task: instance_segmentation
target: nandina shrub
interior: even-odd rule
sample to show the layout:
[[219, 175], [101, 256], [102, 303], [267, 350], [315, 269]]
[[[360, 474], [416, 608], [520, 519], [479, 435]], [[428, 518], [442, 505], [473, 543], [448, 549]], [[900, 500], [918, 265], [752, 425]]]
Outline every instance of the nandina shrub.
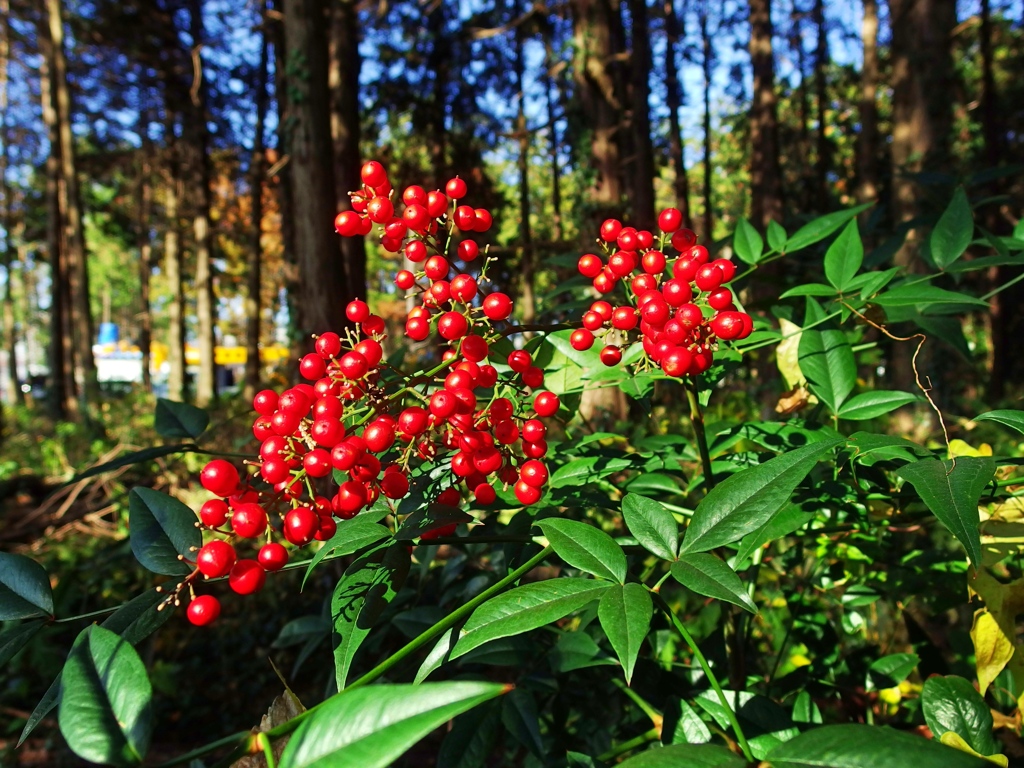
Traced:
[[[950, 439], [927, 380], [911, 392], [869, 388], [857, 376], [883, 339], [920, 348], [932, 331], [958, 347], [948, 319], [985, 303], [951, 288], [951, 275], [1015, 259], [1021, 241], [992, 243], [997, 255], [963, 260], [974, 232], [966, 197], [959, 191], [929, 236], [933, 274], [867, 268], [854, 210], [825, 216], [789, 234], [774, 222], [763, 237], [742, 220], [728, 253], [710, 254], [671, 208], [661, 212], [657, 234], [608, 220], [600, 227], [600, 249], [577, 260], [581, 312], [520, 336], [511, 298], [490, 283], [485, 235], [492, 223], [489, 211], [466, 204], [471, 191], [460, 178], [431, 193], [412, 185], [397, 196], [383, 167], [370, 161], [349, 210], [334, 222], [341, 236], [378, 233], [384, 247], [416, 265], [395, 275], [396, 286], [419, 299], [406, 320], [406, 338], [436, 345], [437, 355], [424, 371], [405, 372], [379, 317], [361, 300], [347, 306], [348, 329], [324, 329], [298, 367], [304, 381], [254, 398], [252, 457], [209, 460], [197, 478], [208, 495], [196, 513], [171, 496], [141, 486], [130, 493], [130, 547], [141, 564], [166, 580], [80, 631], [61, 674], [22, 728], [23, 740], [54, 707], [67, 745], [86, 760], [121, 765], [143, 762], [154, 732], [153, 689], [135, 645], [178, 615], [215, 634], [223, 596], [258, 604], [268, 578], [320, 584], [329, 561], [345, 565], [322, 611], [283, 625], [276, 652], [300, 646], [292, 676], [315, 657], [333, 694], [303, 707], [290, 690], [277, 700], [257, 732], [196, 735], [209, 742], [173, 762], [259, 754], [272, 766], [392, 764], [483, 765], [771, 766], [1006, 765], [1024, 686], [1014, 624], [1020, 594], [1017, 460]], [[27, 556], [0, 554], [0, 617], [7, 621], [0, 648], [5, 663], [54, 620], [88, 622], [94, 615], [55, 617], [48, 575]], [[760, 266], [823, 245], [822, 282], [799, 285], [780, 298], [807, 297], [770, 317], [746, 312], [740, 299]], [[773, 420], [737, 419], [714, 401], [745, 378], [744, 355], [771, 347], [788, 387]], [[589, 431], [576, 411], [583, 389], [616, 386], [661, 422], [620, 434]], [[186, 404], [159, 401], [155, 421], [162, 436], [181, 440], [117, 462], [201, 450], [209, 416]], [[880, 417], [916, 401], [922, 419], [933, 410], [947, 440], [926, 445], [884, 433]], [[966, 604], [965, 582], [981, 601], [955, 644], [975, 645], [974, 657], [934, 645], [941, 632], [927, 618]], [[1024, 411], [998, 409], [973, 418], [1012, 437], [1024, 431]], [[897, 336], [888, 325], [914, 322], [926, 333]], [[890, 617], [910, 604], [904, 626]]]

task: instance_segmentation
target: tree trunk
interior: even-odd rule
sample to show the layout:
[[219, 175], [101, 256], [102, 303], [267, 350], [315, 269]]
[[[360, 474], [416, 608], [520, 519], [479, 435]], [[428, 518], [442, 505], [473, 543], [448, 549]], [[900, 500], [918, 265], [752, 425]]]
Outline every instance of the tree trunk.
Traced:
[[63, 420], [76, 415], [78, 410], [77, 387], [74, 374], [75, 352], [70, 314], [70, 283], [60, 201], [61, 145], [58, 134], [57, 117], [52, 89], [52, 44], [49, 33], [48, 22], [44, 19], [39, 28], [40, 58], [40, 91], [43, 119], [46, 126], [50, 151], [46, 161], [47, 239], [51, 282], [49, 366], [51, 376], [49, 406], [53, 418]]
[[[359, 31], [358, 10], [355, 0], [340, 0], [332, 5], [329, 84], [331, 91], [331, 129], [333, 146], [336, 193], [336, 211], [350, 210], [349, 192], [359, 188], [361, 184], [359, 77], [361, 62], [359, 50]], [[346, 281], [351, 293], [338, 299], [345, 304], [355, 298], [363, 298], [366, 294], [366, 251], [363, 237], [347, 237], [338, 239]]]
[[165, 201], [166, 227], [164, 238], [165, 271], [170, 295], [168, 310], [169, 323], [167, 340], [169, 369], [168, 386], [168, 398], [175, 401], [184, 401], [186, 394], [185, 363], [184, 290], [183, 284], [179, 229], [179, 203], [182, 191], [177, 145], [174, 139], [174, 122], [169, 119], [166, 134], [168, 138], [168, 163], [167, 186]]
[[812, 16], [817, 30], [817, 42], [814, 75], [817, 115], [815, 172], [818, 203], [815, 207], [822, 212], [826, 212], [830, 209], [829, 200], [828, 172], [831, 164], [831, 147], [826, 133], [827, 127], [827, 118], [826, 114], [828, 101], [826, 69], [829, 63], [829, 54], [824, 13], [824, 0], [815, 0]]
[[878, 193], [878, 169], [877, 165], [878, 131], [877, 89], [879, 70], [877, 46], [878, 26], [878, 13], [877, 0], [864, 0], [863, 6], [864, 10], [862, 28], [863, 61], [861, 77], [861, 91], [859, 120], [861, 127], [856, 146], [858, 175], [857, 198], [860, 203], [876, 200]]
[[713, 241], [712, 164], [712, 144], [710, 95], [713, 61], [713, 46], [708, 26], [709, 22], [706, 4], [699, 15], [699, 23], [702, 41], [702, 65], [704, 78], [703, 95], [704, 110], [703, 115], [703, 192], [704, 208], [702, 226], [702, 234], [707, 244]]
[[650, 123], [649, 106], [650, 93], [649, 80], [652, 64], [649, 31], [647, 0], [629, 0], [629, 7], [632, 24], [631, 42], [632, 52], [630, 59], [631, 89], [631, 128], [635, 162], [633, 164], [631, 176], [633, 189], [632, 211], [635, 227], [652, 231], [656, 226], [654, 187], [655, 165]]
[[555, 105], [559, 102], [552, 72], [558, 63], [552, 46], [550, 28], [545, 27], [544, 36], [546, 59], [542, 77], [545, 96], [545, 104], [549, 128], [549, 156], [552, 176], [551, 180], [552, 186], [551, 202], [552, 208], [552, 239], [557, 242], [562, 241], [563, 233], [561, 195], [559, 149], [560, 143], [556, 123], [557, 119]]
[[290, 123], [288, 138], [295, 228], [295, 244], [299, 273], [299, 296], [297, 325], [305, 347], [310, 347], [313, 334], [342, 328], [345, 324], [345, 303], [339, 298], [352, 295], [340, 260], [332, 226], [336, 196], [332, 150], [328, 77], [327, 4], [325, 0], [284, 0], [285, 44], [288, 52], [287, 87], [297, 97], [289, 103]]
[[[8, 81], [10, 49], [9, 0], [0, 0], [0, 142], [3, 146], [0, 155], [0, 196], [3, 202], [4, 254], [3, 258], [6, 274], [2, 313], [4, 346], [8, 353], [7, 377], [4, 383], [7, 405], [12, 406], [23, 401], [17, 375], [16, 337], [13, 306], [13, 249], [14, 207], [7, 175], [10, 141], [8, 130]], [[0, 422], [2, 422], [2, 410], [0, 410]]]
[[692, 217], [689, 201], [689, 183], [685, 165], [685, 156], [679, 118], [679, 112], [684, 100], [684, 90], [679, 77], [676, 57], [685, 33], [676, 10], [674, 0], [665, 0], [663, 8], [667, 40], [665, 53], [666, 93], [666, 102], [669, 113], [669, 153], [674, 175], [673, 187], [676, 204], [682, 215], [684, 228], [692, 228]]
[[782, 220], [782, 196], [776, 97], [774, 83], [774, 60], [772, 42], [771, 0], [749, 0], [749, 19], [751, 34], [749, 47], [753, 73], [753, 95], [750, 113], [750, 134], [751, 218], [756, 227], [766, 228], [769, 220]]
[[142, 366], [143, 386], [146, 392], [152, 392], [151, 361], [152, 327], [151, 288], [152, 266], [152, 246], [150, 235], [152, 204], [152, 173], [151, 160], [152, 146], [147, 137], [148, 131], [148, 113], [144, 109], [140, 113], [140, 134], [142, 142], [137, 190], [138, 198], [138, 216], [136, 236], [140, 262], [140, 305], [138, 343], [142, 353]]
[[450, 42], [447, 35], [447, 0], [439, 0], [424, 7], [429, 7], [425, 22], [429, 37], [432, 42], [426, 63], [426, 69], [434, 75], [432, 94], [429, 105], [428, 121], [429, 150], [434, 187], [443, 189], [448, 175], [446, 156], [447, 132], [446, 120], [451, 57]]
[[796, 180], [793, 200], [797, 210], [803, 212], [811, 209], [811, 199], [813, 195], [812, 184], [808, 167], [804, 159], [811, 157], [810, 120], [810, 109], [807, 84], [808, 82], [806, 60], [806, 53], [803, 42], [802, 25], [804, 14], [794, 1], [790, 17], [790, 46], [796, 56], [796, 65], [799, 76], [799, 81], [795, 95], [798, 103], [799, 115], [799, 125], [798, 142], [794, 154], [797, 159], [795, 172]]
[[[529, 160], [530, 135], [527, 128], [525, 100], [523, 37], [522, 24], [518, 24], [514, 32], [515, 63], [514, 70], [517, 104], [516, 133], [518, 140], [519, 202], [519, 244], [521, 251], [521, 265], [519, 287], [521, 317], [524, 324], [532, 324], [536, 316], [536, 303], [534, 289], [535, 265], [535, 255], [533, 247], [530, 217], [531, 203], [530, 199]], [[512, 7], [517, 11], [517, 4], [513, 2]]]
[[264, 124], [268, 107], [269, 53], [269, 36], [266, 0], [263, 1], [261, 12], [261, 51], [259, 68], [256, 74], [255, 95], [256, 122], [250, 163], [249, 186], [252, 199], [250, 241], [247, 276], [247, 294], [245, 308], [247, 322], [246, 333], [246, 358], [244, 396], [247, 401], [252, 400], [259, 388], [261, 379], [260, 344], [261, 329], [262, 243], [263, 196], [265, 168], [264, 137]]
[[192, 51], [195, 80], [192, 87], [194, 150], [196, 154], [195, 209], [193, 224], [196, 252], [195, 288], [196, 292], [197, 341], [199, 352], [199, 370], [196, 385], [196, 405], [206, 408], [216, 397], [215, 354], [215, 302], [212, 265], [212, 249], [213, 239], [210, 224], [210, 163], [208, 151], [208, 89], [204, 75], [201, 52], [205, 36], [202, 8], [202, 0], [190, 0]]
[[87, 406], [97, 400], [98, 386], [92, 350], [93, 332], [81, 204], [71, 124], [71, 104], [63, 45], [63, 25], [61, 11], [61, 0], [46, 0], [51, 46], [51, 89], [56, 115], [57, 136], [60, 146], [60, 160], [61, 180], [58, 190], [67, 247], [67, 274], [69, 278], [71, 294], [77, 384], [81, 413], [88, 414]]

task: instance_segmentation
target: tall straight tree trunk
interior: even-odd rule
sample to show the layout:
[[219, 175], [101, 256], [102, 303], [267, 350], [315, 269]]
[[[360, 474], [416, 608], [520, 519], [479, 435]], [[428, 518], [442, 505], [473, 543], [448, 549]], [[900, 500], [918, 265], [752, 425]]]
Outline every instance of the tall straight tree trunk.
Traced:
[[828, 174], [831, 163], [831, 149], [827, 135], [827, 107], [828, 103], [827, 84], [827, 68], [829, 60], [826, 23], [824, 13], [824, 0], [815, 0], [812, 15], [817, 31], [814, 76], [817, 113], [815, 171], [818, 209], [826, 213], [829, 208], [829, 197]]
[[685, 33], [675, 6], [675, 0], [665, 0], [663, 7], [666, 34], [665, 63], [666, 104], [669, 112], [669, 153], [674, 173], [673, 188], [676, 204], [682, 214], [683, 226], [689, 228], [693, 227], [689, 199], [689, 182], [685, 164], [685, 156], [679, 117], [679, 112], [684, 100], [684, 91], [679, 75], [676, 57]]
[[167, 139], [168, 168], [165, 203], [166, 227], [164, 235], [164, 265], [170, 296], [168, 311], [168, 334], [167, 338], [169, 370], [168, 385], [168, 398], [175, 401], [183, 401], [186, 397], [184, 292], [180, 246], [179, 204], [182, 193], [182, 184], [177, 143], [174, 139], [174, 129], [173, 120], [168, 120]]
[[152, 268], [152, 245], [150, 234], [152, 207], [152, 145], [148, 137], [149, 116], [145, 109], [140, 109], [140, 127], [139, 132], [142, 138], [142, 144], [139, 155], [140, 161], [137, 189], [138, 201], [138, 219], [136, 227], [137, 247], [139, 254], [140, 302], [138, 342], [142, 355], [143, 388], [148, 392], [152, 392], [151, 359], [152, 329], [151, 286]]
[[652, 64], [649, 30], [647, 0], [628, 0], [629, 9], [632, 23], [630, 68], [631, 82], [631, 130], [635, 161], [631, 174], [633, 199], [632, 208], [635, 225], [639, 228], [653, 230], [656, 225], [654, 190], [655, 164], [650, 122], [649, 105], [650, 92], [649, 81]]
[[[355, 0], [338, 0], [333, 5], [331, 23], [329, 86], [331, 91], [331, 129], [333, 146], [336, 193], [336, 212], [350, 209], [349, 191], [358, 189], [361, 185], [359, 77], [361, 66], [361, 56], [359, 52], [359, 26], [358, 9]], [[366, 255], [364, 239], [360, 237], [338, 238], [346, 281], [351, 293], [338, 299], [346, 304], [354, 298], [363, 298], [366, 294]]]
[[857, 173], [858, 177], [857, 198], [860, 203], [876, 200], [878, 193], [878, 172], [877, 163], [878, 141], [878, 124], [877, 91], [879, 68], [877, 45], [878, 29], [878, 13], [877, 0], [864, 0], [862, 28], [863, 61], [861, 76], [861, 94], [859, 106], [859, 120], [861, 128], [857, 141]]
[[[517, 104], [516, 133], [518, 140], [519, 202], [519, 242], [521, 250], [521, 266], [519, 291], [521, 300], [522, 321], [526, 324], [534, 323], [536, 314], [536, 307], [534, 287], [535, 269], [535, 255], [533, 247], [530, 217], [531, 207], [529, 173], [529, 159], [530, 137], [527, 127], [524, 75], [525, 68], [522, 24], [515, 26], [514, 35], [515, 61], [514, 69]], [[518, 14], [517, 3], [512, 3], [513, 11]]]
[[3, 146], [0, 155], [0, 195], [3, 201], [4, 252], [3, 261], [6, 272], [2, 312], [4, 346], [8, 354], [8, 375], [4, 383], [7, 405], [16, 405], [22, 401], [17, 372], [16, 335], [14, 324], [13, 297], [13, 249], [14, 205], [7, 177], [9, 158], [10, 138], [8, 132], [8, 97], [10, 49], [9, 0], [0, 0], [0, 142]]
[[289, 103], [290, 128], [288, 137], [295, 229], [295, 245], [299, 271], [299, 316], [297, 325], [306, 347], [310, 346], [312, 334], [343, 328], [345, 324], [345, 303], [338, 298], [352, 295], [338, 253], [338, 248], [332, 226], [336, 196], [330, 118], [330, 94], [328, 84], [328, 5], [325, 0], [284, 0], [285, 42], [287, 51], [302, 52], [301, 60], [296, 57], [286, 72], [288, 90], [297, 97]]
[[750, 165], [751, 187], [751, 219], [756, 226], [765, 229], [770, 220], [781, 220], [783, 211], [776, 97], [774, 82], [774, 58], [772, 44], [771, 0], [749, 0], [749, 20], [751, 31], [749, 47], [753, 73], [753, 95], [750, 113], [750, 133], [751, 155]]
[[797, 181], [793, 197], [798, 211], [810, 211], [813, 193], [810, 175], [813, 169], [808, 167], [805, 159], [811, 157], [810, 120], [810, 112], [806, 58], [802, 29], [804, 14], [794, 1], [790, 17], [790, 47], [795, 53], [799, 81], [796, 91], [799, 113], [799, 140], [794, 155], [798, 158], [796, 172]]
[[260, 358], [262, 266], [262, 240], [263, 198], [265, 168], [264, 125], [268, 108], [269, 52], [269, 36], [266, 0], [264, 0], [261, 10], [261, 51], [259, 68], [256, 74], [255, 95], [256, 122], [250, 163], [249, 186], [252, 199], [250, 240], [247, 276], [247, 294], [245, 308], [247, 322], [246, 333], [246, 355], [244, 397], [248, 401], [254, 397], [259, 388], [261, 367]]
[[192, 89], [194, 148], [196, 154], [195, 209], [193, 224], [196, 253], [195, 287], [196, 293], [197, 343], [199, 351], [199, 370], [196, 385], [196, 404], [203, 408], [216, 398], [215, 353], [215, 302], [212, 263], [212, 249], [213, 239], [210, 224], [210, 163], [208, 147], [208, 91], [201, 55], [205, 34], [202, 12], [202, 0], [190, 0], [191, 34], [193, 45], [194, 81]]
[[713, 45], [710, 33], [707, 6], [705, 2], [702, 6], [699, 16], [699, 23], [702, 41], [702, 65], [704, 78], [703, 91], [703, 148], [704, 152], [703, 171], [703, 189], [704, 211], [702, 227], [704, 240], [709, 243], [713, 240], [712, 156], [711, 109], [710, 99], [713, 58]]
[[548, 57], [543, 78], [546, 112], [548, 117], [549, 133], [549, 157], [551, 169], [551, 176], [552, 236], [554, 241], [561, 242], [563, 235], [561, 191], [561, 185], [560, 181], [561, 171], [559, 153], [560, 142], [556, 123], [557, 117], [555, 112], [556, 96], [552, 92], [555, 88], [550, 75], [550, 67], [555, 65], [548, 42]]
[[98, 385], [92, 349], [93, 329], [90, 304], [89, 283], [83, 228], [83, 221], [73, 138], [71, 128], [71, 104], [65, 59], [61, 0], [46, 0], [51, 46], [51, 87], [56, 116], [57, 133], [60, 146], [61, 181], [59, 191], [67, 251], [67, 262], [73, 307], [73, 323], [76, 371], [79, 390], [80, 410], [86, 415], [89, 403], [95, 403], [98, 396]]
[[43, 117], [50, 149], [46, 162], [46, 185], [47, 219], [46, 237], [50, 268], [51, 285], [49, 366], [51, 374], [50, 411], [54, 419], [61, 420], [76, 415], [78, 410], [77, 387], [74, 375], [74, 348], [70, 314], [70, 284], [60, 202], [60, 177], [61, 173], [60, 144], [57, 127], [57, 119], [52, 90], [52, 46], [48, 30], [48, 23], [44, 20], [39, 29], [39, 40], [42, 54], [40, 58], [40, 92]]
[[288, 155], [288, 134], [291, 123], [291, 106], [288, 96], [288, 86], [286, 73], [287, 49], [285, 44], [284, 19], [281, 0], [268, 0], [268, 31], [271, 36], [274, 60], [274, 94], [277, 105], [276, 158], [277, 171], [275, 175], [277, 203], [280, 211], [283, 260], [286, 266], [284, 299], [288, 310], [289, 322], [293, 332], [298, 329], [299, 307], [299, 293], [293, 197], [292, 193], [293, 185], [290, 159]]
[[434, 77], [429, 109], [428, 126], [429, 148], [434, 187], [443, 188], [448, 174], [448, 167], [446, 159], [447, 131], [446, 119], [447, 113], [448, 90], [451, 74], [450, 67], [451, 53], [447, 32], [447, 0], [439, 0], [430, 4], [425, 23], [432, 45], [426, 61], [426, 68]]

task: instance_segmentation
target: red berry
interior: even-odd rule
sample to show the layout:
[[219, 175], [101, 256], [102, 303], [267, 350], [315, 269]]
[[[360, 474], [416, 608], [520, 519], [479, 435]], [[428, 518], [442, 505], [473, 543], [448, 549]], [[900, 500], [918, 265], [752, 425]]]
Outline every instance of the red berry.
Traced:
[[359, 232], [361, 221], [359, 214], [354, 211], [343, 211], [338, 214], [335, 219], [335, 228], [338, 235], [345, 237], [351, 237], [356, 236]]
[[514, 492], [518, 500], [524, 505], [528, 506], [538, 502], [542, 494], [540, 489], [530, 485], [522, 480], [515, 482]]
[[354, 481], [347, 481], [342, 483], [332, 501], [332, 510], [340, 517], [344, 519], [351, 519], [367, 504], [367, 492], [365, 487], [362, 483]]
[[215, 459], [206, 464], [200, 475], [201, 485], [209, 492], [221, 497], [227, 497], [233, 494], [239, 485], [239, 474], [236, 468], [229, 462], [222, 459]]
[[578, 270], [580, 274], [588, 278], [594, 278], [600, 273], [604, 265], [600, 258], [594, 254], [585, 254], [579, 258], [578, 266]]
[[391, 220], [394, 215], [394, 206], [388, 198], [384, 197], [374, 197], [367, 205], [367, 214], [371, 221], [378, 224], [385, 224]]
[[332, 467], [330, 455], [327, 451], [322, 448], [317, 448], [308, 452], [303, 458], [303, 467], [310, 477], [317, 478], [325, 477], [331, 473]]
[[465, 205], [460, 205], [455, 210], [453, 216], [453, 220], [456, 227], [463, 231], [473, 231], [475, 224], [475, 212], [472, 207]]
[[525, 462], [520, 469], [520, 477], [523, 482], [536, 488], [542, 487], [548, 481], [548, 471], [545, 465], [537, 460], [533, 459]]
[[450, 284], [451, 295], [458, 301], [464, 303], [469, 303], [476, 297], [478, 290], [478, 286], [476, 280], [470, 276], [465, 274], [461, 274], [454, 277]]
[[560, 405], [559, 399], [555, 394], [548, 391], [542, 391], [537, 393], [534, 399], [534, 409], [540, 417], [550, 417], [556, 413]]
[[673, 233], [677, 231], [682, 224], [682, 214], [677, 208], [667, 208], [660, 213], [658, 221], [659, 228], [664, 232], [669, 233]]
[[255, 538], [263, 534], [267, 530], [268, 520], [266, 512], [258, 503], [244, 503], [238, 505], [233, 512], [231, 520], [232, 527], [236, 534], [242, 538]]
[[306, 355], [300, 360], [299, 367], [299, 374], [310, 381], [315, 381], [323, 377], [326, 372], [326, 365], [324, 359], [319, 354], [311, 353]]
[[298, 546], [302, 546], [312, 541], [320, 526], [320, 517], [311, 507], [302, 506], [291, 510], [284, 517], [283, 535], [289, 542]]
[[671, 240], [671, 244], [674, 249], [681, 253], [692, 247], [696, 242], [696, 237], [695, 233], [688, 229], [680, 229], [673, 234]]
[[245, 595], [257, 592], [264, 586], [266, 578], [266, 571], [256, 560], [244, 559], [236, 562], [229, 575], [229, 585], [232, 590], [239, 594]]
[[254, 395], [253, 406], [254, 410], [260, 415], [269, 417], [277, 410], [278, 397], [277, 393], [272, 390], [263, 390]]
[[712, 291], [720, 287], [723, 281], [724, 276], [722, 271], [712, 264], [705, 264], [699, 268], [694, 278], [694, 282], [701, 291]]
[[383, 349], [380, 343], [373, 339], [364, 339], [356, 344], [353, 350], [356, 353], [360, 354], [365, 358], [369, 370], [373, 370], [377, 367], [383, 356]]
[[622, 353], [620, 347], [610, 345], [603, 348], [600, 353], [601, 362], [605, 365], [610, 367], [619, 364], [622, 358]]
[[212, 528], [217, 528], [224, 524], [226, 521], [229, 510], [227, 503], [220, 499], [210, 499], [203, 504], [200, 511], [200, 519], [205, 526]]
[[261, 547], [258, 553], [257, 558], [258, 563], [267, 571], [278, 571], [286, 565], [289, 559], [287, 550], [280, 544], [276, 542], [269, 542]]
[[465, 196], [468, 190], [465, 181], [456, 176], [456, 177], [448, 181], [445, 188], [448, 197], [455, 199], [459, 199]]
[[211, 595], [201, 595], [192, 600], [188, 607], [186, 612], [189, 622], [196, 626], [207, 626], [219, 617], [221, 609], [220, 603], [217, 598]]
[[218, 578], [228, 574], [236, 559], [235, 549], [228, 542], [221, 540], [213, 540], [201, 547], [197, 553], [196, 564], [201, 573], [210, 578]]
[[622, 225], [620, 221], [615, 219], [607, 219], [602, 224], [600, 228], [600, 236], [604, 241], [609, 242], [615, 241], [622, 229]]
[[477, 232], [486, 232], [490, 227], [492, 223], [492, 216], [488, 210], [481, 208], [474, 209], [474, 218], [473, 229]]
[[402, 290], [409, 290], [413, 288], [415, 284], [415, 276], [411, 271], [405, 270], [401, 270], [396, 274], [395, 283], [398, 288]]
[[637, 326], [638, 318], [636, 310], [629, 306], [616, 308], [613, 313], [611, 318], [612, 326], [617, 329], [626, 331], [631, 330]]
[[416, 436], [423, 433], [427, 429], [428, 425], [429, 416], [426, 410], [417, 406], [412, 406], [402, 411], [398, 420], [399, 429], [405, 434], [411, 436]]
[[663, 273], [666, 266], [666, 259], [662, 252], [655, 250], [650, 250], [642, 258], [642, 267], [647, 274], [656, 275]]
[[707, 298], [709, 306], [717, 310], [726, 310], [732, 303], [732, 292], [726, 288], [720, 288], [711, 292]]
[[419, 263], [424, 261], [427, 257], [427, 249], [425, 243], [419, 240], [411, 240], [405, 247], [404, 251], [405, 257], [414, 263]]
[[382, 453], [393, 445], [396, 438], [395, 429], [392, 423], [377, 419], [366, 427], [362, 436], [367, 446], [368, 450], [374, 453]]
[[474, 335], [464, 336], [460, 349], [461, 353], [466, 360], [479, 363], [486, 358], [489, 352], [489, 346], [485, 340], [480, 336]]
[[510, 368], [517, 373], [523, 373], [532, 363], [532, 358], [529, 352], [522, 350], [515, 350], [509, 354], [507, 361]]
[[361, 179], [366, 186], [375, 187], [387, 183], [387, 174], [382, 164], [376, 161], [368, 161], [361, 167]]
[[424, 271], [427, 277], [433, 281], [444, 279], [447, 275], [449, 271], [449, 262], [442, 256], [436, 255], [429, 258], [424, 265]]
[[346, 316], [351, 322], [360, 323], [364, 322], [369, 318], [370, 314], [368, 305], [362, 300], [357, 299], [350, 302], [346, 308]]
[[409, 492], [409, 479], [400, 471], [386, 473], [380, 482], [381, 490], [384, 496], [390, 499], [401, 499]]
[[473, 239], [465, 239], [458, 244], [457, 253], [460, 259], [464, 261], [473, 261], [479, 256], [479, 246]]
[[369, 364], [365, 357], [357, 352], [352, 351], [342, 356], [339, 362], [339, 367], [340, 371], [345, 378], [352, 380], [359, 379], [366, 375], [369, 369]]
[[489, 319], [497, 321], [505, 320], [510, 316], [512, 309], [512, 300], [504, 293], [497, 292], [489, 295], [483, 300], [483, 307], [484, 313]]
[[538, 442], [543, 440], [546, 435], [546, 425], [537, 419], [530, 419], [524, 422], [521, 432], [524, 442]]
[[438, 190], [427, 193], [427, 200], [426, 204], [428, 215], [431, 219], [436, 219], [445, 214], [449, 201], [447, 196]]
[[468, 322], [463, 314], [453, 311], [449, 311], [442, 315], [438, 322], [438, 332], [441, 337], [450, 341], [455, 341], [465, 336], [469, 328]]
[[579, 351], [584, 351], [590, 349], [594, 343], [594, 336], [592, 332], [584, 328], [574, 330], [570, 337], [570, 343], [573, 348]]
[[529, 387], [535, 389], [543, 386], [544, 378], [543, 370], [535, 366], [531, 366], [521, 374], [524, 384]]
[[473, 491], [476, 502], [482, 505], [488, 505], [493, 503], [496, 499], [496, 493], [493, 487], [486, 483], [481, 483], [474, 487]]
[[600, 330], [603, 326], [604, 320], [600, 315], [592, 311], [588, 311], [583, 315], [582, 322], [585, 329], [592, 331]]

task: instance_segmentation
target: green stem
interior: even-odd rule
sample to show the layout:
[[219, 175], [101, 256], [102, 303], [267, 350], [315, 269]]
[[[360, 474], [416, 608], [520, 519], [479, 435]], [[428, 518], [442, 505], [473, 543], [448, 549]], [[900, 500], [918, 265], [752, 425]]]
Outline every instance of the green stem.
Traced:
[[122, 606], [109, 607], [86, 613], [58, 619], [53, 619], [52, 623], [57, 624], [70, 622], [78, 620], [91, 618], [112, 613], [119, 609]]
[[684, 384], [690, 407], [690, 417], [694, 430], [704, 475], [704, 483], [706, 491], [710, 492], [715, 483], [705, 429], [703, 414], [700, 406], [696, 388], [696, 382], [691, 379]]
[[246, 739], [252, 735], [248, 730], [230, 735], [209, 743], [177, 757], [159, 764], [154, 768], [170, 768], [174, 766], [190, 762], [195, 758], [201, 757], [222, 747], [234, 744], [243, 739]]
[[655, 595], [655, 599], [659, 602], [661, 608], [665, 614], [690, 648], [716, 693], [726, 713], [735, 733], [737, 741], [747, 760], [753, 763], [754, 759], [750, 747], [743, 732], [733, 707], [726, 696], [717, 678], [711, 668], [706, 658], [700, 650], [693, 637], [660, 595]]
[[270, 739], [267, 737], [266, 733], [260, 733], [256, 738], [257, 744], [262, 747], [267, 764], [267, 768], [276, 768], [276, 763]]
[[656, 728], [663, 722], [663, 716], [652, 706], [635, 691], [618, 678], [613, 678], [611, 681], [649, 717]]
[[986, 301], [1006, 289], [1014, 285], [1024, 279], [1024, 272], [1004, 284], [996, 288], [980, 297], [981, 299]]
[[654, 728], [641, 735], [620, 744], [614, 747], [608, 751], [598, 756], [598, 760], [602, 762], [606, 762], [611, 760], [655, 740], [660, 739], [660, 733], [658, 729]]

